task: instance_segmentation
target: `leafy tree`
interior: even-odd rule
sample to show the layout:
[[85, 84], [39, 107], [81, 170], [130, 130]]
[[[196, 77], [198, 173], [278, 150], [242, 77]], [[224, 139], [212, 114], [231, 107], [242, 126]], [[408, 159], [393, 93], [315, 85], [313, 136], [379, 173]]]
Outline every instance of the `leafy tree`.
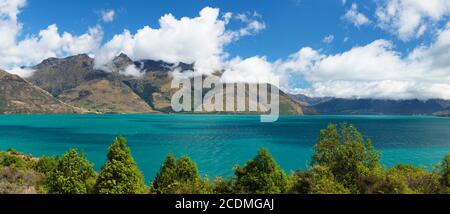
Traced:
[[209, 193], [207, 182], [208, 181], [202, 180], [197, 167], [195, 163], [188, 157], [184, 156], [177, 160], [175, 158], [173, 155], [168, 155], [159, 172], [155, 178], [152, 184], [152, 191], [158, 194], [190, 194]]
[[107, 162], [102, 168], [95, 185], [95, 192], [101, 194], [141, 194], [146, 192], [146, 188], [143, 175], [137, 166], [129, 148], [126, 144], [126, 139], [122, 137], [117, 137], [112, 145], [108, 148]]
[[448, 154], [447, 154], [438, 166], [437, 168], [438, 170], [438, 175], [440, 176], [440, 180], [442, 185], [447, 188], [447, 192], [450, 193], [450, 153]]
[[320, 132], [319, 141], [314, 147], [314, 152], [312, 160], [312, 165], [317, 165], [328, 167], [337, 180], [339, 182], [354, 193], [358, 192], [356, 183], [361, 172], [365, 168], [369, 170], [379, 167], [380, 163], [379, 164], [380, 155], [373, 147], [370, 139], [366, 140], [362, 135], [353, 125], [341, 124], [339, 131], [337, 126], [332, 124]]
[[64, 154], [61, 158], [57, 160], [57, 165], [55, 169], [48, 174], [45, 180], [46, 186], [49, 193], [56, 194], [84, 194], [92, 192], [92, 187], [95, 180], [95, 172], [93, 168], [93, 164], [86, 159], [84, 155], [80, 154], [74, 149], [70, 149], [67, 153]]
[[43, 156], [41, 157], [40, 157], [38, 161], [34, 164], [33, 168], [38, 172], [42, 173], [46, 175], [48, 174], [57, 168], [58, 164], [58, 160], [56, 158]]
[[236, 190], [238, 193], [261, 194], [279, 194], [284, 192], [286, 188], [287, 184], [287, 179], [284, 171], [280, 168], [276, 162], [272, 157], [267, 149], [261, 149], [256, 157], [252, 160], [248, 161], [244, 167], [237, 166], [235, 169], [236, 180], [235, 185]]

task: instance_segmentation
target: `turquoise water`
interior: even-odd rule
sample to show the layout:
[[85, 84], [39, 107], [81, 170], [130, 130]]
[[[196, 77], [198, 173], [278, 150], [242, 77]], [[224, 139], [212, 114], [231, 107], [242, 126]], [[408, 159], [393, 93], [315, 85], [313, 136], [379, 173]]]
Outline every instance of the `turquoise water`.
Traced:
[[307, 168], [312, 151], [312, 147], [316, 142], [319, 130], [325, 128], [328, 123], [337, 123], [346, 122], [355, 124], [366, 137], [371, 137], [376, 148], [382, 151], [382, 161], [387, 167], [399, 163], [404, 163], [431, 167], [441, 160], [446, 153], [450, 152], [450, 118], [401, 116], [285, 116], [275, 123], [260, 123], [259, 116], [203, 115], [1, 115], [0, 120], [0, 150], [13, 149], [36, 156], [60, 154], [73, 147], [83, 150], [98, 170], [104, 162], [108, 145], [112, 143], [115, 136], [122, 135], [126, 137], [139, 166], [143, 171], [147, 181], [152, 180], [168, 152], [178, 156], [186, 154], [192, 157], [197, 163], [202, 174], [211, 177], [232, 175], [232, 169], [235, 164], [242, 164], [253, 157], [259, 148], [267, 147], [282, 167], [287, 171]]

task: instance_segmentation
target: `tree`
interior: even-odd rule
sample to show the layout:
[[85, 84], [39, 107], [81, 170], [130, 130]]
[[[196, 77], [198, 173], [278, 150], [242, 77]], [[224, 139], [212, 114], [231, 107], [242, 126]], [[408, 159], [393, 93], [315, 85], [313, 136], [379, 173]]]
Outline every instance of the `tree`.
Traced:
[[192, 194], [209, 193], [207, 182], [208, 181], [202, 180], [195, 162], [188, 157], [184, 156], [177, 160], [175, 158], [173, 155], [168, 155], [159, 172], [156, 176], [152, 184], [152, 191], [158, 194]]
[[139, 170], [129, 148], [126, 144], [126, 139], [122, 137], [117, 137], [112, 145], [109, 147], [107, 157], [107, 162], [102, 168], [97, 179], [95, 186], [95, 192], [99, 194], [141, 194], [146, 192], [146, 188], [142, 172]]
[[58, 160], [56, 158], [43, 156], [39, 158], [39, 159], [34, 165], [33, 167], [36, 171], [46, 175], [48, 174], [57, 168], [58, 164]]
[[447, 192], [450, 193], [450, 153], [448, 154], [447, 154], [438, 166], [437, 169], [439, 170], [437, 170], [440, 177], [440, 181], [443, 186], [447, 188]]
[[337, 126], [332, 124], [320, 132], [319, 141], [314, 147], [314, 152], [312, 160], [312, 165], [318, 165], [328, 167], [337, 180], [354, 193], [358, 192], [357, 186], [356, 184], [359, 176], [364, 168], [370, 170], [380, 166], [380, 155], [373, 147], [370, 139], [364, 139], [361, 133], [352, 125], [342, 124], [338, 130]]
[[279, 194], [284, 192], [286, 188], [287, 184], [287, 179], [284, 171], [280, 168], [276, 162], [272, 157], [267, 149], [260, 149], [257, 156], [252, 160], [248, 161], [244, 167], [236, 166], [235, 171], [236, 179], [235, 186], [237, 193], [256, 194]]
[[84, 155], [80, 154], [74, 149], [71, 149], [66, 153], [59, 159], [58, 159], [56, 168], [48, 174], [45, 180], [46, 186], [49, 193], [56, 194], [84, 194], [92, 192], [92, 187], [95, 180], [95, 172], [93, 168], [93, 164], [86, 159]]

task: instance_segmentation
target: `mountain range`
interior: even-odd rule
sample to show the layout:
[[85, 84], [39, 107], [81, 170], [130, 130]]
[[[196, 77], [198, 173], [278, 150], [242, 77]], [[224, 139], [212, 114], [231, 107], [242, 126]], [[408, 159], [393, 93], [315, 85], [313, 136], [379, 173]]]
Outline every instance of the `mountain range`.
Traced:
[[300, 94], [296, 95], [291, 95], [289, 96], [298, 102], [315, 110], [318, 114], [333, 115], [341, 115], [345, 114], [356, 115], [423, 115], [444, 114], [450, 110], [450, 100], [435, 99], [423, 100], [416, 99], [402, 100], [376, 99], [349, 99], [328, 97], [322, 98], [313, 98]]
[[[194, 64], [181, 63], [175, 64], [162, 61], [146, 60], [133, 61], [126, 54], [121, 54], [114, 58], [107, 67], [107, 71], [94, 68], [94, 59], [85, 54], [81, 54], [64, 58], [49, 58], [32, 67], [35, 71], [32, 76], [25, 79], [2, 70], [0, 70], [0, 114], [44, 114], [53, 113], [57, 114], [100, 113], [174, 113], [171, 107], [171, 98], [178, 89], [171, 89], [172, 71], [177, 70], [181, 72], [193, 70]], [[368, 115], [450, 115], [450, 100], [435, 99], [423, 100], [416, 99], [404, 100], [372, 99], [348, 99], [329, 97], [309, 97], [301, 94], [293, 95], [280, 91], [280, 114], [294, 115], [313, 114], [338, 115], [345, 114]], [[132, 65], [140, 72], [139, 76], [128, 74], [124, 71]], [[258, 101], [246, 99], [246, 105]], [[262, 106], [257, 113], [263, 113], [266, 107]], [[225, 113], [253, 113], [231, 111]], [[223, 93], [226, 98], [226, 92], [215, 92]], [[221, 71], [214, 73], [220, 75]]]
[[[63, 113], [173, 113], [171, 106], [171, 97], [178, 89], [171, 89], [172, 71], [177, 70], [182, 72], [194, 69], [194, 64], [179, 63], [173, 64], [162, 61], [146, 60], [133, 61], [126, 54], [121, 54], [114, 58], [111, 63], [107, 65], [107, 69], [94, 69], [94, 59], [85, 54], [81, 54], [64, 58], [50, 58], [43, 61], [39, 64], [31, 67], [35, 72], [29, 77], [24, 79], [16, 75], [10, 74], [5, 71], [0, 71], [0, 113], [6, 114]], [[290, 98], [287, 94], [280, 92], [280, 114], [304, 115], [302, 105]], [[133, 65], [141, 75], [130, 75], [124, 71]], [[229, 113], [251, 113], [245, 112], [230, 111]], [[247, 104], [256, 100], [246, 100]], [[265, 112], [263, 106], [259, 113]]]

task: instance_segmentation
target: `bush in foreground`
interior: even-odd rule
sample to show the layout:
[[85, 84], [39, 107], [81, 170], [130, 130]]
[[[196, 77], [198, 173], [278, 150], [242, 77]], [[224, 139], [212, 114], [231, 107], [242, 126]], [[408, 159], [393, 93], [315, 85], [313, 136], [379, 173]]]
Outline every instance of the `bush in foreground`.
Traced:
[[102, 168], [98, 176], [95, 186], [95, 193], [102, 194], [141, 194], [147, 191], [144, 181], [144, 178], [142, 173], [137, 166], [135, 161], [131, 154], [130, 148], [126, 144], [126, 139], [122, 137], [117, 137], [112, 145], [108, 148], [107, 162]]
[[[238, 166], [234, 169], [234, 176], [227, 178], [217, 177], [213, 182], [209, 182], [207, 178], [202, 178], [195, 162], [186, 156], [177, 159], [172, 155], [168, 156], [148, 189], [145, 185], [143, 176], [131, 154], [130, 148], [126, 144], [125, 138], [118, 136], [108, 150], [107, 161], [101, 170], [97, 178], [92, 164], [83, 155], [72, 149], [60, 158], [45, 157], [35, 158], [14, 151], [0, 152], [0, 193], [46, 193], [77, 194], [93, 193], [104, 194], [139, 194], [147, 192], [161, 194], [207, 194], [211, 193], [220, 194], [278, 194], [282, 193], [301, 194], [346, 194], [350, 193], [365, 194], [437, 194], [450, 192], [450, 153], [444, 158], [434, 171], [428, 171], [422, 167], [399, 164], [391, 168], [383, 167], [380, 161], [380, 155], [373, 147], [370, 140], [364, 139], [362, 135], [354, 126], [344, 124], [340, 126], [331, 124], [325, 129], [321, 131], [318, 142], [315, 146], [311, 164], [307, 170], [299, 170], [292, 173], [287, 177], [284, 171], [280, 168], [267, 149], [261, 149], [256, 156], [242, 167]], [[45, 176], [45, 188], [42, 188], [42, 180]]]
[[280, 168], [267, 149], [261, 149], [253, 160], [248, 161], [244, 167], [237, 166], [235, 169], [236, 180], [234, 189], [239, 193], [250, 194], [278, 194], [283, 193], [286, 189], [287, 183], [287, 179], [284, 171]]
[[168, 155], [159, 172], [156, 176], [154, 180], [151, 185], [152, 192], [159, 194], [200, 194], [209, 193], [207, 181], [202, 179], [200, 175], [197, 167], [195, 163], [188, 157], [184, 156], [177, 160], [175, 158], [173, 155]]
[[61, 158], [57, 159], [57, 164], [55, 168], [47, 174], [45, 181], [48, 192], [52, 194], [81, 194], [92, 193], [93, 185], [94, 184], [96, 175], [92, 163], [87, 160], [84, 155], [81, 154], [74, 149], [70, 149], [67, 153], [64, 154]]

